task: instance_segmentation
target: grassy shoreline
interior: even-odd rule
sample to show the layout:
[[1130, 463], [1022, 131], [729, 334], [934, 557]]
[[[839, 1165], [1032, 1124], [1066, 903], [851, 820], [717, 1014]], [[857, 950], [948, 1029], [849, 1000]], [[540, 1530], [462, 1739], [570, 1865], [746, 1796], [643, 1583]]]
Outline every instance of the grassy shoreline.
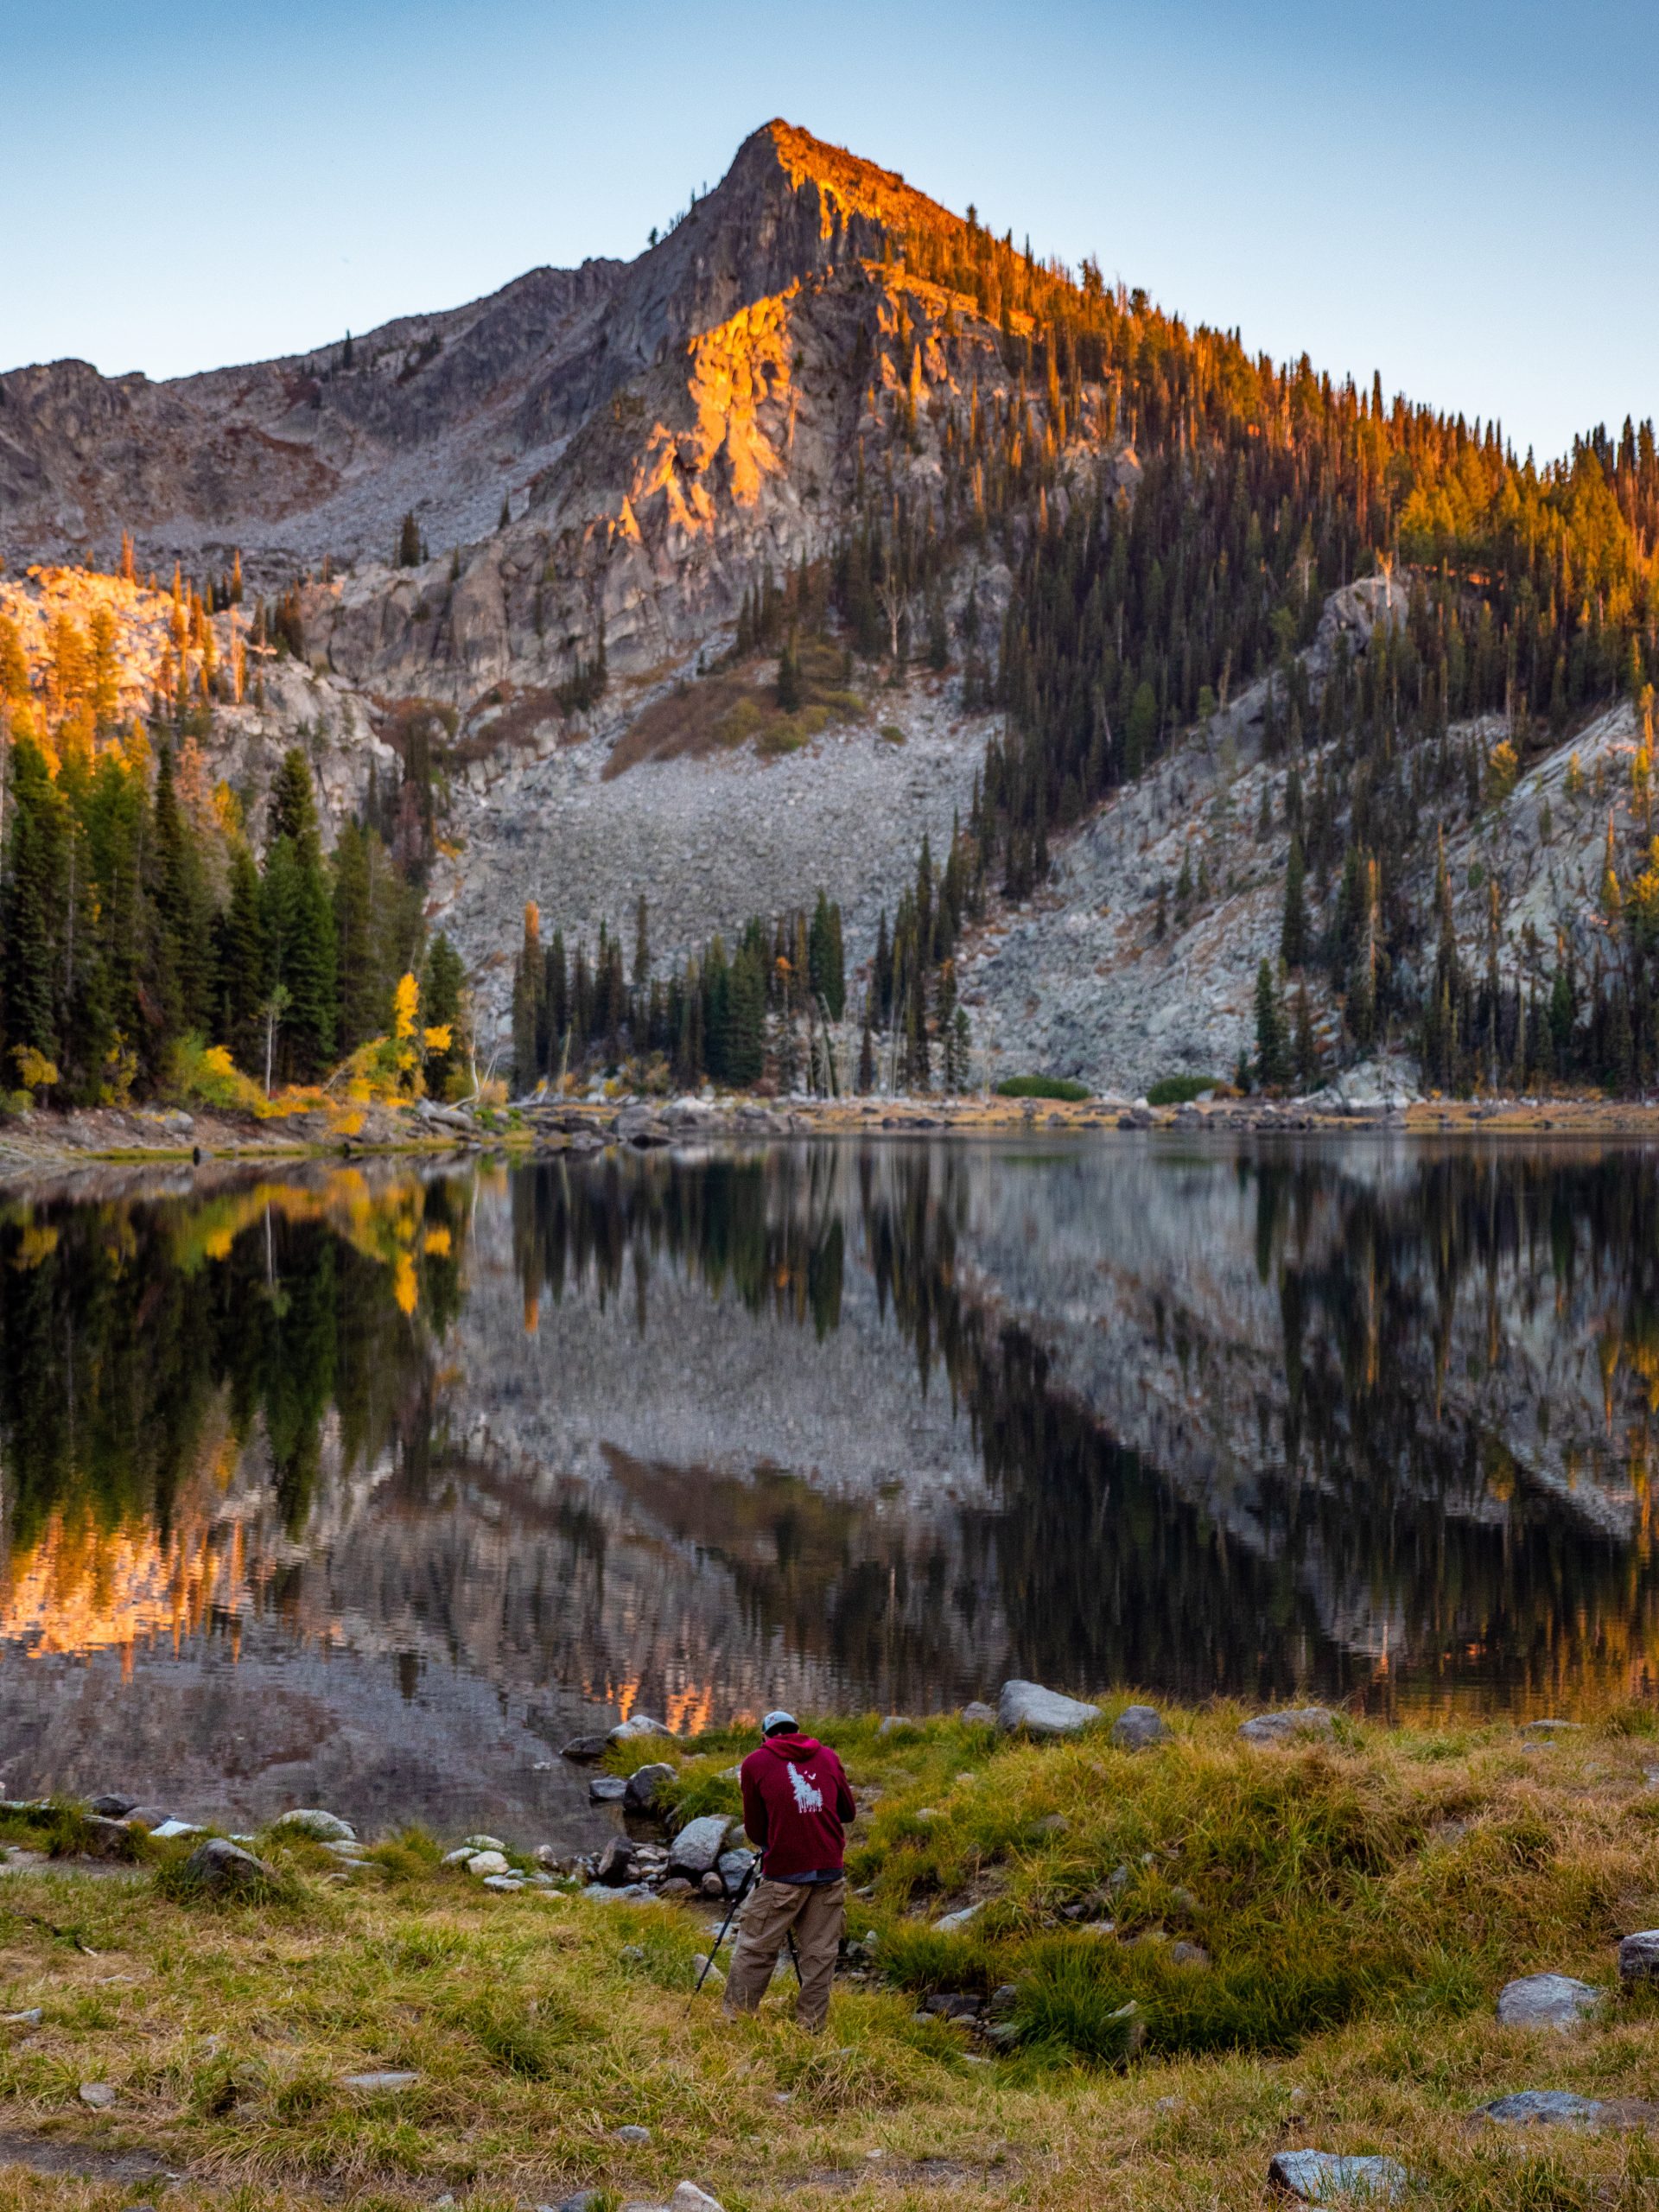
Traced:
[[[793, 2030], [781, 1989], [753, 2022], [725, 2023], [712, 1990], [688, 2002], [714, 1910], [597, 1901], [559, 1891], [487, 1892], [419, 1834], [381, 1843], [355, 1872], [315, 1845], [265, 1840], [288, 1893], [260, 1905], [183, 1897], [163, 1845], [131, 1869], [29, 1859], [0, 1881], [0, 2012], [42, 2015], [0, 2028], [0, 2133], [96, 2157], [144, 2153], [187, 2179], [168, 2201], [428, 2202], [556, 2203], [579, 2188], [659, 2202], [690, 2177], [737, 2212], [799, 2199], [1093, 2206], [1102, 2193], [1130, 2209], [1260, 2204], [1269, 2158], [1287, 2146], [1390, 2153], [1422, 2178], [1423, 2202], [1451, 2207], [1651, 2205], [1659, 2165], [1645, 2130], [1502, 2129], [1477, 2117], [1484, 2102], [1523, 2088], [1644, 2101], [1659, 2092], [1659, 2004], [1616, 1983], [1617, 1938], [1659, 1920], [1659, 1737], [1648, 1711], [1618, 1711], [1580, 1729], [1352, 1723], [1279, 1748], [1242, 1741], [1236, 1708], [1168, 1712], [1171, 1741], [1136, 1753], [1111, 1745], [1112, 1701], [1082, 1738], [1032, 1745], [961, 1721], [827, 1723], [865, 1803], [850, 1848], [853, 1936], [875, 1931], [871, 1956], [838, 1980], [828, 2034], [814, 2043]], [[753, 1738], [726, 1733], [687, 1745], [643, 1738], [609, 1758], [618, 1771], [666, 1755], [677, 1817], [731, 1806], [731, 1761]], [[1499, 2027], [1492, 2005], [1510, 1977], [1551, 1969], [1607, 1987], [1603, 2012], [1569, 2036]], [[1007, 2048], [919, 2009], [930, 1994], [1014, 1988]], [[134, 2202], [133, 2182], [35, 2180], [7, 2169], [0, 2202]], [[35, 1816], [8, 1814], [0, 1832], [12, 1844], [48, 1841]], [[344, 2075], [412, 2070], [401, 2090], [350, 2089]], [[1107, 2024], [1126, 2000], [1138, 2007], [1139, 2050]], [[79, 2090], [105, 2081], [117, 2101], [94, 2114]], [[941, 1916], [977, 1901], [971, 1923], [940, 1932]], [[1174, 1963], [1176, 1941], [1196, 1945], [1204, 1963]]]

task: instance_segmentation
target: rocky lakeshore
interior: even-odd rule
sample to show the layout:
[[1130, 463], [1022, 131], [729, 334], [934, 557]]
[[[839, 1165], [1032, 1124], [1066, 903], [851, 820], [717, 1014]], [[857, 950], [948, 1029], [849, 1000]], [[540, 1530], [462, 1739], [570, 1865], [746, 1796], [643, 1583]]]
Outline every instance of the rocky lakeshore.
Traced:
[[45, 2184], [92, 2207], [166, 2185], [170, 2204], [250, 2203], [767, 2206], [829, 2190], [861, 2205], [1094, 2202], [1103, 2162], [1127, 2207], [1407, 2201], [1440, 2207], [1643, 2203], [1659, 2050], [1659, 1731], [1646, 1705], [1531, 1721], [1376, 1727], [1325, 1707], [1179, 1708], [1008, 1681], [996, 1703], [920, 1721], [893, 1714], [827, 1723], [861, 1802], [849, 1847], [849, 1922], [827, 2035], [808, 2040], [791, 2025], [786, 1972], [755, 2019], [730, 2024], [718, 2012], [719, 1959], [692, 1996], [747, 1856], [734, 1840], [734, 1770], [752, 1729], [685, 1739], [643, 1713], [566, 1747], [617, 1825], [601, 1850], [566, 1859], [528, 1837], [358, 1834], [350, 1807], [293, 1807], [256, 1834], [225, 1837], [128, 1795], [0, 1803], [0, 2191], [20, 2204]]

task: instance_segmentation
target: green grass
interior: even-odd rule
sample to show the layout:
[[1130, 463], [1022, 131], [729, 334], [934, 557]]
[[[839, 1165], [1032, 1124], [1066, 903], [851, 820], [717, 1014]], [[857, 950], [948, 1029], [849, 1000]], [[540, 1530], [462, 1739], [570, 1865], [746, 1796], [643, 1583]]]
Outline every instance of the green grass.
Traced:
[[[1128, 2212], [1259, 2206], [1272, 2152], [1291, 2144], [1390, 2152], [1423, 2177], [1426, 2206], [1490, 2212], [1506, 2207], [1652, 2208], [1659, 2163], [1642, 2136], [1505, 2137], [1468, 2126], [1479, 2102], [1529, 2085], [1643, 2097], [1659, 2082], [1659, 1996], [1614, 1992], [1605, 2019], [1571, 2037], [1520, 2038], [1492, 2019], [1495, 1992], [1512, 1974], [1549, 1967], [1611, 1986], [1618, 1935], [1659, 1921], [1659, 1796], [1646, 1789], [1649, 1715], [1612, 1713], [1564, 1742], [1530, 1751], [1510, 1726], [1339, 1724], [1333, 1739], [1259, 1749], [1236, 1738], [1237, 1710], [1171, 1711], [1172, 1742], [1140, 1755], [1115, 1750], [1104, 1728], [1067, 1744], [1017, 1744], [953, 1717], [882, 1730], [876, 1716], [825, 1722], [861, 1798], [849, 1854], [851, 1934], [874, 1931], [874, 1973], [838, 1982], [828, 2035], [810, 2042], [790, 2027], [782, 1989], [752, 2022], [724, 2023], [714, 1990], [688, 2005], [713, 1912], [486, 1893], [418, 1830], [388, 1840], [353, 1873], [311, 1843], [264, 1836], [283, 1894], [229, 1905], [180, 1895], [168, 1875], [188, 1844], [99, 1880], [49, 1865], [0, 1881], [0, 2011], [44, 2010], [38, 2031], [0, 2031], [0, 2129], [145, 2148], [193, 2177], [168, 2204], [426, 2203], [451, 2192], [472, 2212], [594, 2189], [658, 2202], [691, 2175], [738, 2212], [791, 2203], [810, 2177], [837, 2173], [852, 2211], [925, 2198], [931, 2212], [1013, 2200], [1094, 2212], [1103, 2172]], [[675, 1820], [737, 1805], [729, 1770], [753, 1734], [727, 1730], [689, 1744], [643, 1740], [609, 1754], [613, 1770], [665, 1758]], [[1019, 2040], [1003, 2056], [916, 2008], [926, 1993], [1003, 1987]], [[0, 2212], [27, 2203], [118, 2212], [134, 2192], [0, 2173]], [[0, 1823], [0, 1840], [73, 1847], [73, 1808], [51, 1807]], [[402, 2094], [351, 2091], [343, 2075], [407, 2067], [420, 2079]], [[120, 2101], [95, 2121], [77, 2098], [84, 2081], [108, 2080]], [[620, 2145], [613, 2130], [636, 2121], [653, 2131], [644, 2148]], [[957, 1932], [937, 1921], [970, 1899], [982, 1910]], [[1179, 1940], [1201, 1944], [1209, 1963], [1177, 1964]]]
[[1077, 1103], [1086, 1100], [1092, 1095], [1087, 1086], [1075, 1080], [1039, 1075], [1021, 1075], [1003, 1078], [995, 1087], [996, 1095], [1003, 1096]]
[[1218, 1077], [1181, 1075], [1160, 1078], [1151, 1086], [1146, 1094], [1147, 1104], [1156, 1107], [1183, 1104], [1191, 1102], [1206, 1091], [1215, 1090], [1223, 1079]]

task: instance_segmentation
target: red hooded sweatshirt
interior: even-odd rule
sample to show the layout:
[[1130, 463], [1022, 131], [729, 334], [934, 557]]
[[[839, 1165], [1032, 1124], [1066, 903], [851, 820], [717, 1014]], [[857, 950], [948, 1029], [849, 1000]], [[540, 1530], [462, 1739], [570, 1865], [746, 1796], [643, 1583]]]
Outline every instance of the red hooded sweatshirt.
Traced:
[[761, 1853], [761, 1872], [765, 1878], [786, 1881], [811, 1874], [839, 1874], [843, 1866], [843, 1829], [855, 1816], [855, 1803], [841, 1763], [834, 1750], [798, 1732], [772, 1735], [743, 1761], [741, 1770], [744, 1825], [748, 1837]]

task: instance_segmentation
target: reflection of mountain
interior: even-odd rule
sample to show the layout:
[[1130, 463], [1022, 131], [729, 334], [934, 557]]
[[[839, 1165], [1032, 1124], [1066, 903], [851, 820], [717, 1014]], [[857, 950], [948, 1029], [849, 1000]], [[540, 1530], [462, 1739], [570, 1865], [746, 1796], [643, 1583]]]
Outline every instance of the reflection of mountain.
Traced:
[[456, 1819], [579, 1820], [577, 1785], [549, 1750], [596, 1707], [663, 1710], [682, 1726], [770, 1702], [918, 1708], [957, 1700], [1019, 1670], [1079, 1687], [1131, 1680], [1192, 1694], [1317, 1688], [1563, 1702], [1581, 1685], [1647, 1687], [1659, 1637], [1649, 1556], [1647, 1466], [1659, 1354], [1659, 1173], [1641, 1154], [1564, 1160], [1377, 1150], [1187, 1156], [1168, 1149], [843, 1145], [709, 1157], [608, 1157], [499, 1173], [321, 1171], [143, 1201], [51, 1202], [0, 1214], [0, 1460], [8, 1541], [0, 1685], [7, 1785], [188, 1787], [194, 1804], [246, 1814], [334, 1785], [375, 1811], [453, 1807]]
[[[978, 1407], [995, 1471], [1019, 1491], [1040, 1465], [1044, 1510], [1053, 1510], [1057, 1468], [1028, 1429], [1035, 1371], [1093, 1438], [1084, 1457], [1116, 1439], [1225, 1540], [1231, 1564], [1212, 1594], [1218, 1613], [1300, 1624], [1268, 1640], [1280, 1658], [1312, 1629], [1302, 1664], [1329, 1683], [1409, 1675], [1414, 1686], [1521, 1677], [1548, 1702], [1592, 1675], [1639, 1692], [1653, 1674], [1659, 1626], [1647, 1560], [1659, 1179], [1643, 1155], [1518, 1157], [1346, 1147], [1338, 1154], [1183, 1155], [1149, 1150], [1052, 1154], [1020, 1177], [969, 1178], [969, 1204], [951, 1259], [1007, 1376]], [[1179, 1643], [1192, 1660], [1223, 1643], [1213, 1626]], [[1248, 1560], [1257, 1589], [1244, 1606], [1227, 1586]], [[1014, 1425], [1001, 1450], [987, 1407]], [[1109, 1643], [1097, 1663], [1115, 1673], [1122, 1648]]]

